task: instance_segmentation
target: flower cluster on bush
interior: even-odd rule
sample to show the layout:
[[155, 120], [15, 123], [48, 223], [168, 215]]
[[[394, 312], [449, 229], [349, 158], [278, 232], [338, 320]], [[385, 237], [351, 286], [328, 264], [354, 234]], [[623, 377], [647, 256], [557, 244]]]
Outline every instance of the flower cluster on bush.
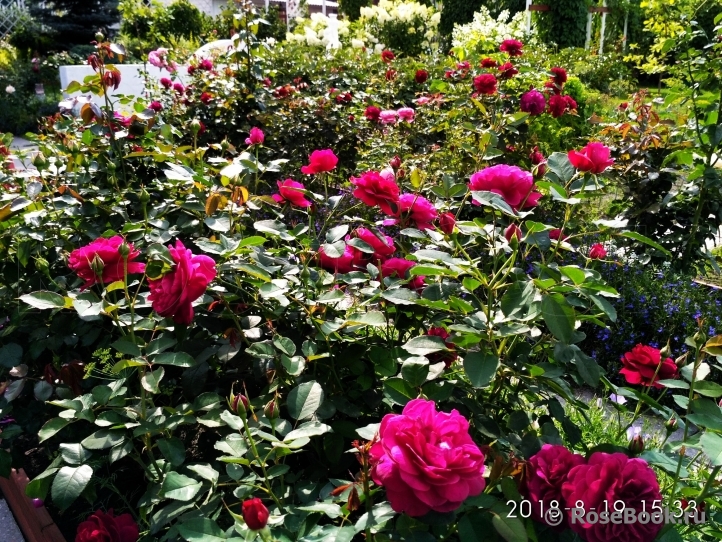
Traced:
[[481, 53], [491, 53], [496, 51], [498, 44], [507, 39], [523, 40], [529, 44], [534, 44], [534, 27], [532, 27], [531, 35], [527, 35], [526, 28], [525, 15], [523, 11], [519, 11], [512, 17], [508, 10], [501, 11], [495, 20], [486, 6], [480, 6], [478, 11], [474, 13], [473, 21], [463, 25], [456, 25], [453, 30], [452, 39], [453, 46], [462, 48], [470, 52]]

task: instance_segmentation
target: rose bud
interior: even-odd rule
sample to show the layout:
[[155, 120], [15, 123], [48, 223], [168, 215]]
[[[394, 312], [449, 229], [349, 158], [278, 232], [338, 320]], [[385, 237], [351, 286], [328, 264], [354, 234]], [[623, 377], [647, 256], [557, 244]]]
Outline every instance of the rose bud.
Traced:
[[389, 163], [391, 167], [395, 170], [397, 170], [401, 165], [401, 161], [400, 157], [397, 155], [391, 159]]
[[264, 416], [270, 420], [273, 420], [279, 417], [279, 410], [277, 404], [275, 400], [271, 400], [265, 405], [264, 410]]
[[449, 212], [445, 212], [439, 216], [439, 228], [447, 235], [451, 235], [454, 229], [456, 222], [454, 214]]
[[269, 512], [263, 503], [259, 498], [253, 498], [247, 500], [242, 503], [242, 514], [248, 528], [254, 531], [262, 530], [267, 524], [269, 516]]
[[643, 452], [645, 447], [643, 439], [641, 435], [635, 435], [630, 441], [628, 449], [634, 454], [639, 454]]
[[242, 418], [246, 419], [246, 414], [249, 407], [249, 402], [247, 397], [242, 394], [238, 394], [236, 395], [231, 395], [228, 402], [229, 404], [230, 410], [238, 415]]

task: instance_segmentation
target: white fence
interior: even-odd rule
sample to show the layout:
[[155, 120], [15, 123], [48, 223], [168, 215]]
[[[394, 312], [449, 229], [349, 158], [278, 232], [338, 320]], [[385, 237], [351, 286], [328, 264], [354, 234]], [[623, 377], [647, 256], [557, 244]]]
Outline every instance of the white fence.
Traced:
[[10, 34], [19, 20], [25, 12], [24, 0], [0, 0], [0, 38], [4, 38]]

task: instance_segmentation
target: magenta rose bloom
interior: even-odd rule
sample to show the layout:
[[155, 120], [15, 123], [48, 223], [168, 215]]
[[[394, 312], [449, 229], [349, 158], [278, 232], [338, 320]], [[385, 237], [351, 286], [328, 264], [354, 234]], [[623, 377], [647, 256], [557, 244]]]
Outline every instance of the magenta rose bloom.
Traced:
[[565, 69], [560, 67], [554, 67], [550, 69], [550, 70], [552, 80], [560, 89], [568, 79], [567, 73]]
[[379, 119], [382, 124], [395, 124], [397, 119], [398, 114], [396, 110], [382, 110], [379, 115]]
[[[380, 270], [381, 277], [384, 277], [405, 279], [410, 278], [408, 273], [417, 263], [401, 258], [391, 258], [382, 263]], [[408, 287], [416, 291], [423, 289], [425, 276], [413, 276], [408, 284]]]
[[334, 258], [326, 254], [322, 245], [319, 249], [318, 256], [319, 265], [325, 270], [337, 273], [350, 273], [354, 268], [354, 258], [355, 254], [353, 248], [347, 245], [344, 250], [344, 254], [337, 258]]
[[619, 371], [625, 378], [629, 384], [637, 385], [652, 386], [656, 388], [664, 387], [656, 381], [660, 380], [677, 378], [678, 370], [677, 366], [672, 358], [668, 358], [662, 362], [660, 350], [648, 345], [637, 344], [631, 351], [624, 354], [621, 358], [623, 368]]
[[252, 127], [250, 131], [249, 136], [245, 141], [246, 144], [250, 146], [257, 145], [263, 145], [265, 138], [263, 131], [256, 127]]
[[577, 169], [584, 172], [590, 172], [595, 174], [599, 174], [603, 172], [614, 163], [614, 159], [610, 159], [610, 148], [599, 142], [590, 142], [580, 151], [572, 150], [568, 152], [568, 158], [572, 165]]
[[170, 78], [166, 77], [162, 77], [159, 81], [162, 86], [166, 89], [169, 89], [173, 84], [172, 80]]
[[589, 254], [589, 258], [594, 259], [604, 259], [607, 255], [607, 251], [601, 243], [598, 243], [593, 245], [590, 249]]
[[371, 207], [378, 205], [385, 214], [392, 215], [398, 207], [396, 204], [399, 198], [399, 188], [392, 176], [382, 176], [379, 172], [369, 171], [362, 174], [359, 178], [351, 177], [350, 181], [356, 187], [353, 191], [353, 195], [367, 205]]
[[[483, 169], [473, 174], [470, 179], [469, 188], [473, 191], [487, 191], [495, 193], [503, 197], [507, 204], [515, 210], [522, 208], [528, 208], [536, 206], [542, 193], [536, 192], [532, 174], [516, 166], [500, 164]], [[472, 200], [472, 204], [481, 205], [476, 200]]]
[[381, 109], [375, 106], [368, 106], [365, 110], [364, 115], [369, 121], [374, 122], [378, 122], [381, 113]]
[[495, 76], [491, 74], [483, 74], [476, 76], [473, 80], [473, 85], [475, 89], [479, 94], [490, 95], [494, 94], [497, 89], [497, 84], [498, 82]]
[[273, 194], [272, 197], [276, 202], [283, 204], [287, 202], [294, 206], [305, 208], [312, 206], [312, 202], [306, 199], [303, 191], [305, 187], [302, 183], [289, 179], [282, 181], [276, 181], [280, 192], [277, 194]]
[[534, 116], [542, 114], [546, 108], [546, 99], [542, 93], [534, 89], [532, 89], [521, 96], [520, 103], [520, 110]]
[[[100, 238], [85, 246], [72, 251], [69, 257], [68, 265], [79, 277], [85, 281], [81, 289], [86, 289], [96, 283], [111, 283], [117, 281], [123, 281], [125, 277], [124, 260], [118, 249], [125, 240], [120, 236], [114, 236], [108, 239]], [[127, 259], [127, 274], [145, 273], [145, 264], [132, 261], [140, 256], [140, 252], [130, 243], [126, 243], [129, 251]]]
[[131, 515], [127, 513], [114, 517], [112, 508], [107, 514], [100, 510], [89, 516], [87, 520], [79, 524], [77, 528], [75, 542], [137, 542], [139, 537], [139, 530]]
[[414, 399], [405, 406], [401, 415], [389, 414], [384, 417], [379, 428], [379, 440], [372, 447], [370, 453], [373, 464], [371, 475], [375, 483], [386, 488], [387, 497], [393, 509], [413, 517], [423, 516], [430, 511], [449, 512], [458, 508], [464, 500], [471, 496], [479, 495], [484, 490], [484, 455], [470, 437], [468, 421], [454, 409], [451, 413], [437, 412], [435, 402], [422, 399]]
[[174, 267], [159, 279], [149, 280], [150, 294], [148, 298], [154, 310], [163, 317], [172, 317], [175, 323], [189, 325], [192, 321], [194, 314], [192, 303], [204, 293], [208, 285], [216, 276], [215, 261], [206, 255], [193, 255], [191, 251], [185, 247], [181, 241], [177, 239], [175, 247], [169, 246], [169, 252], [175, 263]]
[[149, 105], [149, 109], [150, 109], [156, 112], [159, 112], [163, 110], [163, 106], [161, 102], [157, 101], [152, 101]]
[[[552, 501], [556, 501], [556, 507], [563, 511], [565, 507], [562, 491], [562, 485], [565, 481], [570, 470], [574, 467], [585, 463], [585, 457], [572, 453], [565, 446], [545, 444], [539, 452], [530, 458], [526, 465], [524, 480], [520, 489], [525, 498], [531, 502], [532, 519], [546, 523], [543, 515], [546, 510], [552, 507]], [[554, 530], [563, 531], [566, 526], [565, 520]]]
[[557, 118], [561, 116], [569, 110], [569, 102], [567, 101], [565, 96], [555, 94], [550, 97], [548, 103], [548, 110], [552, 117]]
[[373, 254], [366, 253], [354, 248], [355, 253], [354, 264], [359, 267], [365, 267], [366, 263], [370, 262], [375, 263], [384, 261], [393, 255], [396, 249], [393, 239], [385, 235], [377, 236], [373, 231], [361, 227], [356, 230], [356, 237], [362, 240], [371, 246], [374, 250]]
[[404, 221], [408, 219], [412, 220], [416, 223], [416, 227], [421, 230], [428, 229], [433, 229], [433, 222], [438, 215], [438, 211], [431, 202], [422, 196], [410, 193], [407, 193], [400, 196], [397, 205], [397, 211], [389, 214], [397, 219], [383, 223], [393, 224], [398, 223], [403, 217]]
[[522, 56], [523, 52], [522, 50], [523, 46], [523, 43], [517, 40], [511, 39], [506, 39], [501, 43], [500, 47], [500, 51], [507, 53], [510, 57]]
[[301, 171], [305, 174], [315, 174], [332, 171], [336, 166], [339, 160], [330, 148], [325, 150], [316, 150], [312, 152], [309, 158], [309, 165], [301, 167]]
[[[562, 485], [562, 494], [567, 508], [575, 507], [577, 501], [581, 501], [585, 510], [605, 511], [615, 511], [615, 502], [622, 501], [625, 509], [635, 509], [638, 516], [644, 509], [649, 513], [661, 503], [662, 497], [656, 475], [643, 459], [629, 457], [622, 453], [609, 454], [597, 451], [589, 459], [587, 463], [572, 467]], [[612, 522], [590, 524], [578, 519], [570, 524], [571, 529], [588, 542], [607, 542], [611, 541], [628, 542], [653, 541], [663, 525], [650, 522], [645, 523], [637, 522], [616, 524]]]
[[507, 62], [502, 65], [498, 67], [499, 74], [500, 78], [505, 79], [511, 79], [515, 75], [519, 73], [518, 69], [510, 62]]

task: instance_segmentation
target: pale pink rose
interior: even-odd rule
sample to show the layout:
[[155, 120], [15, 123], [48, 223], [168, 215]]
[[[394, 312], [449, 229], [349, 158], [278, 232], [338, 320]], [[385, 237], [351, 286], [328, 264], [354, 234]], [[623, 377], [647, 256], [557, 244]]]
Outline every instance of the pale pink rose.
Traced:
[[397, 119], [397, 111], [393, 110], [383, 110], [380, 114], [379, 119], [382, 124], [395, 124]]
[[398, 109], [397, 113], [400, 120], [407, 121], [409, 123], [413, 123], [415, 116], [415, 110], [412, 108], [405, 107], [407, 108], [402, 108]]

